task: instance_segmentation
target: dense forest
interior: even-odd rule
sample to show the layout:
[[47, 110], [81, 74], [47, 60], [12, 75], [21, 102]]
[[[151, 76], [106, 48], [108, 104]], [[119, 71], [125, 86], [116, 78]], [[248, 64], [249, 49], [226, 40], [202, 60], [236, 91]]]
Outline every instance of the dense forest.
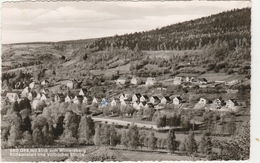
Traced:
[[190, 49], [190, 50], [203, 48], [201, 47], [212, 44], [218, 40], [221, 42], [225, 41], [231, 49], [240, 46], [245, 47], [249, 47], [251, 43], [250, 29], [251, 19], [251, 8], [245, 8], [243, 9], [236, 9], [218, 14], [205, 17], [194, 20], [171, 25], [153, 30], [144, 32], [136, 32], [131, 34], [127, 34], [119, 36], [117, 35], [113, 37], [102, 38], [94, 42], [90, 47], [95, 47], [101, 50], [111, 46], [121, 48], [127, 47], [131, 49], [137, 48], [140, 50], [185, 50]]
[[[119, 36], [101, 38], [96, 40], [92, 43], [87, 44], [85, 51], [103, 51], [103, 54], [99, 53], [96, 53], [94, 63], [98, 63], [102, 60], [103, 61], [110, 60], [111, 58], [118, 59], [123, 59], [138, 60], [141, 62], [136, 65], [131, 66], [131, 70], [139, 70], [139, 68], [148, 63], [157, 65], [160, 67], [176, 68], [175, 70], [179, 69], [180, 64], [190, 63], [192, 67], [195, 66], [202, 66], [208, 71], [214, 71], [215, 73], [222, 72], [230, 74], [236, 72], [240, 74], [250, 74], [251, 48], [251, 17], [251, 8], [245, 8], [243, 9], [236, 9], [209, 16], [164, 27], [149, 31], [137, 32], [131, 34], [127, 34]], [[151, 56], [150, 55], [149, 51], [172, 51], [170, 58], [159, 58]], [[83, 59], [90, 60], [93, 64], [93, 58], [89, 58], [86, 52]], [[144, 57], [144, 51], [146, 51], [149, 57]], [[144, 59], [140, 61], [140, 57]]]

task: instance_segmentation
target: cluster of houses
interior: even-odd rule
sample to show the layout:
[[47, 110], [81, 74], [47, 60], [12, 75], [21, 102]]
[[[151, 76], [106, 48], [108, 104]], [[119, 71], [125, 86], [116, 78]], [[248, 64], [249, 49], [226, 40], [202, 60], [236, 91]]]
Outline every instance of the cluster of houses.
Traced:
[[[180, 96], [176, 96], [172, 98], [169, 96], [164, 96], [160, 97], [156, 96], [152, 96], [148, 97], [147, 95], [141, 95], [140, 93], [136, 93], [132, 95], [128, 94], [122, 94], [118, 97], [111, 98], [109, 99], [105, 98], [87, 97], [86, 94], [87, 90], [85, 89], [81, 89], [78, 94], [73, 96], [67, 95], [66, 97], [62, 94], [56, 94], [55, 97], [54, 101], [58, 102], [79, 103], [90, 105], [96, 104], [101, 107], [109, 106], [113, 107], [116, 106], [121, 107], [132, 106], [134, 109], [139, 110], [142, 108], [149, 108], [160, 109], [164, 108], [165, 105], [169, 105], [169, 104], [173, 105], [178, 108], [182, 108], [182, 105], [186, 102]], [[202, 106], [206, 106], [208, 104], [210, 104], [210, 110], [229, 111], [235, 111], [238, 104], [236, 100], [232, 99], [225, 101], [223, 99], [219, 98], [215, 100], [212, 103], [211, 101], [206, 99], [207, 98], [200, 98], [198, 102], [198, 104]], [[207, 111], [207, 107], [205, 108]]]
[[[207, 85], [209, 83], [206, 78], [199, 78], [188, 76], [178, 76], [178, 75], [174, 77], [173, 80], [172, 84], [175, 85], [180, 85], [184, 83], [191, 83], [201, 85]], [[236, 79], [228, 81], [214, 81], [217, 83], [224, 83], [226, 85], [234, 85], [240, 83], [241, 83], [241, 81]], [[148, 77], [145, 81], [145, 85], [148, 86], [154, 85], [155, 84], [159, 82], [154, 78], [152, 77]], [[138, 77], [132, 77], [132, 79], [130, 81], [131, 84], [136, 85], [140, 85], [142, 82], [140, 78]], [[120, 77], [120, 78], [116, 80], [116, 84], [121, 85], [123, 85], [127, 83], [127, 78]]]
[[[207, 84], [207, 80], [204, 78], [187, 77], [181, 76], [177, 76], [173, 78], [173, 83], [171, 84], [175, 85], [179, 85], [184, 83], [185, 82], [189, 82], [199, 84]], [[155, 84], [159, 82], [154, 78], [152, 77], [148, 77], [145, 81], [145, 85], [148, 86], [154, 85]], [[132, 77], [132, 79], [130, 81], [131, 84], [136, 85], [140, 85], [141, 81], [142, 82], [140, 78], [138, 77]], [[120, 77], [120, 78], [116, 80], [116, 84], [122, 85], [126, 84], [127, 79], [125, 78]]]
[[[17, 90], [19, 89], [12, 91], [2, 90], [2, 96], [6, 96], [6, 97], [9, 102], [20, 101], [22, 97], [28, 97], [29, 100], [32, 100], [34, 96], [38, 98], [41, 97], [43, 99], [48, 99], [44, 96], [47, 94], [46, 91], [48, 89], [41, 89], [41, 90], [38, 94], [34, 91], [34, 87], [35, 89], [36, 85], [40, 85], [44, 87], [48, 87], [49, 86], [49, 82], [48, 80], [44, 80], [40, 82], [33, 81], [21, 91]], [[16, 83], [17, 87], [15, 88], [20, 88], [19, 86], [24, 84], [23, 82], [20, 82]]]
[[[145, 85], [149, 86], [152, 85], [156, 84], [157, 82], [155, 78], [149, 77], [148, 77], [145, 82]], [[142, 80], [138, 77], [132, 77], [132, 79], [130, 81], [131, 84], [136, 85], [140, 85], [142, 82]], [[120, 79], [119, 77], [116, 81], [116, 84], [121, 85], [123, 85], [127, 83], [127, 78], [120, 77]]]
[[238, 102], [236, 100], [232, 99], [230, 99], [226, 101], [221, 98], [216, 99], [211, 103], [211, 101], [210, 101], [205, 98], [200, 98], [199, 102], [197, 103], [202, 106], [206, 106], [206, 104], [211, 104], [210, 107], [205, 107], [206, 112], [207, 111], [211, 110], [226, 111], [237, 111]]
[[[49, 91], [47, 88], [49, 83], [46, 79], [38, 83], [34, 82], [31, 83], [25, 88], [20, 92], [19, 91], [5, 92], [6, 99], [10, 102], [18, 101], [19, 102], [22, 98], [27, 97], [31, 101], [32, 105], [32, 109], [36, 109], [37, 103], [40, 101], [45, 101], [47, 104], [51, 102], [64, 102], [80, 104], [79, 103], [90, 105], [96, 104], [101, 107], [108, 106], [132, 106], [133, 108], [138, 110], [142, 108], [149, 108], [162, 109], [167, 104], [171, 104], [179, 108], [182, 108], [182, 106], [185, 101], [179, 96], [172, 97], [168, 96], [161, 96], [163, 97], [142, 95], [138, 93], [132, 95], [126, 94], [122, 94], [118, 97], [108, 99], [104, 98], [102, 99], [88, 96], [87, 89], [81, 88], [78, 93], [73, 94], [67, 93], [65, 94], [61, 93], [57, 93], [50, 96]], [[225, 108], [231, 110], [237, 107], [237, 103], [235, 100], [231, 99], [225, 102], [223, 99], [217, 99], [213, 101], [214, 106], [209, 109], [210, 111], [213, 108], [217, 110], [222, 110]], [[175, 85], [181, 84], [183, 82], [199, 82], [193, 77], [175, 77], [173, 81]], [[145, 85], [153, 85], [157, 82], [155, 78], [147, 78]], [[200, 98], [198, 105], [204, 105], [209, 104], [209, 100], [205, 98]], [[138, 77], [133, 77], [130, 82], [133, 84], [138, 84], [140, 80]], [[68, 88], [73, 89], [73, 85], [74, 85], [73, 81], [68, 81], [66, 85]], [[39, 84], [44, 87], [39, 90], [35, 90], [35, 84]], [[198, 81], [205, 84], [207, 79], [202, 79]], [[121, 78], [119, 84], [124, 84], [125, 80], [123, 82]]]
[[[86, 94], [84, 93], [84, 89], [81, 89], [78, 95], [72, 96], [66, 95], [68, 96], [64, 97], [64, 102], [81, 103], [92, 105], [93, 104], [97, 104], [102, 107], [107, 106], [112, 106], [110, 107], [116, 106], [120, 107], [125, 106], [134, 106], [132, 107], [138, 110], [142, 108], [142, 107], [147, 108], [159, 108], [155, 106], [157, 106], [169, 104], [173, 104], [177, 106], [181, 105], [182, 104], [182, 100], [180, 97], [176, 97], [172, 99], [168, 96], [162, 96], [164, 97], [160, 98], [157, 96], [153, 96], [149, 97], [146, 95], [142, 95], [138, 93], [131, 96], [128, 94], [122, 94], [118, 97], [113, 98], [109, 99], [104, 98], [102, 99], [94, 97], [93, 98], [89, 97], [86, 97]], [[59, 101], [62, 102], [63, 100]]]

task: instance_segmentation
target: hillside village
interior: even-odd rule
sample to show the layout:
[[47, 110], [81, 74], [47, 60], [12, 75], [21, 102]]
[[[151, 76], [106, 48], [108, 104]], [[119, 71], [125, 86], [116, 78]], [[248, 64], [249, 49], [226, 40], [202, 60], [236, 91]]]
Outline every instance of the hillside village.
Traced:
[[[99, 97], [91, 96], [86, 88], [74, 89], [74, 85], [73, 81], [68, 81], [64, 85], [67, 90], [66, 92], [59, 91], [56, 93], [50, 92], [49, 85], [53, 85], [55, 83], [51, 83], [47, 80], [44, 80], [40, 82], [33, 81], [27, 86], [23, 83], [24, 89], [16, 89], [14, 91], [10, 91], [2, 90], [2, 97], [6, 97], [6, 101], [10, 103], [17, 101], [20, 102], [24, 98], [28, 98], [32, 104], [32, 110], [37, 112], [37, 105], [43, 101], [48, 105], [53, 102], [62, 102], [73, 103], [77, 104], [81, 103], [89, 106], [97, 104], [98, 107], [112, 106], [123, 107], [127, 105], [133, 106], [132, 107], [137, 110], [140, 110], [140, 108], [153, 108], [157, 110], [163, 109], [163, 105], [168, 105], [172, 104], [178, 108], [187, 109], [192, 109], [190, 108], [186, 108], [185, 105], [186, 99], [183, 100], [181, 96], [177, 95], [163, 96], [156, 96], [149, 92], [148, 91], [148, 95], [132, 92], [128, 93], [122, 92], [119, 95], [111, 97]], [[209, 87], [214, 87], [220, 83], [227, 86], [231, 86], [239, 84], [245, 81], [235, 79], [227, 81], [223, 80], [223, 81], [208, 82], [205, 78], [198, 78], [181, 76], [177, 76], [172, 79], [168, 79], [167, 82], [171, 81], [172, 86], [180, 85], [185, 88], [186, 87], [191, 88], [194, 86], [198, 86], [202, 88]], [[234, 99], [227, 99], [217, 98], [213, 101], [208, 99], [205, 97], [200, 97], [196, 104], [193, 108], [204, 108], [206, 112], [210, 110], [227, 111], [236, 111], [239, 107], [238, 102]], [[138, 80], [141, 80], [137, 77], [133, 77], [127, 84], [126, 78], [120, 78], [115, 80], [115, 84], [120, 85], [130, 84], [140, 88], [145, 87], [153, 86], [159, 83], [155, 78], [148, 77], [144, 83], [145, 84], [138, 84]], [[161, 87], [155, 88], [158, 90], [166, 90], [162, 84]], [[20, 87], [21, 81], [15, 84], [16, 88]]]
[[[245, 8], [225, 12], [203, 18], [167, 26], [154, 30], [110, 37], [82, 40], [39, 43], [27, 43], [3, 45], [2, 65], [1, 110], [1, 148], [16, 148], [53, 146], [74, 147], [83, 146], [88, 148], [104, 146], [114, 150], [133, 152], [149, 152], [165, 154], [170, 152], [173, 156], [202, 158], [209, 160], [236, 160], [243, 156], [243, 160], [249, 158], [249, 149], [250, 129], [248, 125], [250, 120], [251, 64], [251, 50], [250, 19], [251, 9]], [[233, 150], [243, 148], [243, 152], [238, 154]], [[210, 29], [206, 24], [213, 25]]]

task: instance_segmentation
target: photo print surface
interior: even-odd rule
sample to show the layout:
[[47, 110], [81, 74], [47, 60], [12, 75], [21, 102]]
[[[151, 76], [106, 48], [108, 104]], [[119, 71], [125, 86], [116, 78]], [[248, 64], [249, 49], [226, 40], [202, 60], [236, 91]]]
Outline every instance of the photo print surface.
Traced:
[[250, 160], [251, 66], [251, 1], [139, 1], [135, 2], [127, 1], [84, 1], [15, 2], [7, 1], [2, 4], [2, 33], [1, 121], [1, 161], [29, 162], [84, 161], [187, 161]]

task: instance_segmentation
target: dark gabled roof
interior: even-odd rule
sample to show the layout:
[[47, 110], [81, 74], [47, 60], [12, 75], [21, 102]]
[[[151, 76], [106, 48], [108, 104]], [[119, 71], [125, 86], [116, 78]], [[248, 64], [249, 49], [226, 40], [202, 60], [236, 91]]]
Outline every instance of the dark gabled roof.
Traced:
[[231, 101], [236, 104], [237, 104], [237, 101], [234, 99], [230, 99], [230, 101]]
[[77, 95], [77, 98], [82, 98], [83, 100], [83, 96], [81, 95]]
[[150, 98], [146, 95], [142, 95], [142, 97], [146, 98], [144, 99], [148, 99]]
[[142, 103], [143, 106], [145, 106], [147, 102], [139, 102]]
[[81, 89], [85, 94], [87, 92], [87, 88], [81, 88]]
[[199, 78], [200, 81], [204, 81], [207, 82], [207, 79], [205, 78]]
[[154, 108], [154, 105], [151, 103], [147, 103], [148, 106], [152, 108]]
[[174, 97], [177, 98], [178, 100], [182, 100], [182, 98], [178, 96], [179, 97]]
[[169, 96], [164, 96], [164, 98], [168, 101], [170, 101], [171, 100]]
[[[131, 102], [132, 101], [124, 100], [123, 100], [126, 104], [130, 104]], [[123, 102], [121, 101], [120, 101], [121, 103]]]
[[154, 99], [160, 101], [159, 97], [157, 96], [152, 96]]
[[49, 83], [49, 81], [45, 79], [40, 82], [46, 81], [45, 82]]
[[139, 93], [137, 93], [133, 95], [136, 95], [137, 98], [140, 98], [141, 96], [141, 94]]
[[[124, 94], [124, 93], [121, 94], [120, 95], [119, 97], [122, 95], [123, 97], [126, 97], [127, 94]], [[129, 95], [129, 94], [128, 94]], [[129, 96], [128, 96], [129, 97]]]

